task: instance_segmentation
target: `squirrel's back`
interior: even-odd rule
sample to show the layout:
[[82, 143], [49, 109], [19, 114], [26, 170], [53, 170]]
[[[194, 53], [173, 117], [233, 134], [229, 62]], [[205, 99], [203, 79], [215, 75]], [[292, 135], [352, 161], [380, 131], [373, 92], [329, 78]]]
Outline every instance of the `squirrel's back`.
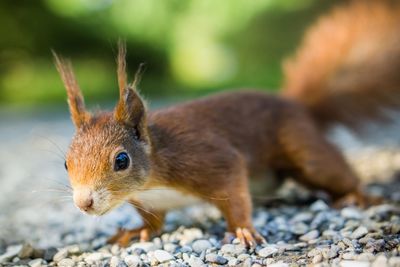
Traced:
[[304, 104], [323, 127], [335, 122], [341, 122], [354, 127], [358, 126], [363, 119], [383, 119], [382, 107], [390, 108], [400, 106], [400, 1], [380, 0], [362, 1], [354, 1], [338, 7], [326, 16], [321, 17], [317, 23], [306, 34], [302, 44], [293, 58], [285, 62], [284, 67], [285, 78], [283, 94]]

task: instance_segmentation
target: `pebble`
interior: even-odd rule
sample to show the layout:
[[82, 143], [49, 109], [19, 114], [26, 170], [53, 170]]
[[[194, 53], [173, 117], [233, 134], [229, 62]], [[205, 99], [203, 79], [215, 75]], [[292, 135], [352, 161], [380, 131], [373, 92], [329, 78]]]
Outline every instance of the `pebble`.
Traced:
[[0, 256], [0, 263], [4, 263], [10, 260], [16, 256], [17, 256], [22, 247], [22, 245], [18, 245], [14, 246], [9, 246], [6, 251], [5, 253]]
[[136, 249], [140, 249], [146, 252], [153, 251], [157, 250], [158, 248], [154, 243], [150, 242], [138, 242], [140, 243], [135, 243], [128, 247], [128, 250], [133, 251]]
[[222, 256], [218, 255], [215, 253], [209, 253], [211, 254], [207, 254], [205, 258], [206, 260], [206, 262], [214, 263], [222, 265], [226, 264], [228, 261], [227, 259]]
[[53, 259], [55, 263], [56, 261], [56, 263], [68, 257], [68, 249], [66, 248], [64, 248], [60, 250], [54, 255]]
[[316, 201], [310, 206], [310, 210], [314, 212], [316, 212], [325, 211], [329, 209], [329, 206], [322, 200], [318, 200]]
[[104, 255], [102, 253], [96, 252], [95, 253], [91, 253], [85, 257], [85, 261], [90, 262], [97, 262], [103, 259], [104, 257]]
[[71, 267], [75, 265], [74, 259], [73, 261], [71, 258], [63, 258], [65, 259], [61, 259], [57, 264], [57, 266], [62, 267]]
[[394, 267], [399, 267], [400, 265], [400, 257], [393, 257], [389, 259], [388, 262], [389, 266]]
[[32, 245], [28, 243], [24, 243], [21, 249], [18, 254], [18, 257], [21, 259], [27, 259], [33, 257], [35, 250], [32, 246]]
[[193, 251], [199, 254], [204, 251], [205, 251], [213, 246], [212, 245], [208, 240], [197, 240], [192, 243], [192, 247]]
[[41, 267], [43, 263], [43, 260], [41, 259], [35, 259], [28, 262], [28, 263], [30, 267]]
[[326, 259], [330, 259], [334, 258], [338, 255], [339, 249], [339, 247], [335, 245], [333, 245], [329, 248], [324, 248], [321, 250], [323, 258]]
[[45, 249], [43, 258], [45, 259], [43, 260], [49, 261], [53, 260], [53, 259], [55, 255], [58, 251], [56, 248], [52, 247]]
[[204, 267], [206, 266], [203, 261], [199, 258], [195, 256], [192, 255], [187, 261], [190, 266], [193, 267]]
[[166, 243], [168, 244], [164, 244], [163, 249], [168, 252], [171, 253], [175, 253], [176, 249], [177, 251], [178, 246], [176, 244], [170, 243]]
[[354, 230], [350, 237], [353, 239], [358, 239], [364, 236], [368, 233], [368, 229], [364, 226], [360, 226], [355, 230]]
[[387, 259], [385, 255], [384, 254], [380, 254], [382, 255], [377, 256], [375, 260], [373, 262], [371, 266], [372, 267], [380, 267], [387, 266]]
[[164, 250], [158, 250], [154, 251], [154, 256], [157, 260], [158, 262], [163, 263], [172, 260], [174, 260], [174, 256], [173, 256], [168, 252]]
[[125, 262], [127, 266], [131, 267], [135, 267], [140, 265], [141, 261], [140, 257], [136, 255], [129, 255], [124, 258], [124, 262]]
[[306, 233], [306, 232], [310, 230], [309, 229], [308, 225], [302, 222], [297, 222], [299, 223], [296, 223], [290, 228], [291, 232], [297, 235], [302, 235]]
[[342, 209], [340, 214], [343, 218], [347, 219], [351, 219], [360, 220], [362, 219], [362, 215], [361, 211], [357, 208], [353, 207], [346, 207]]
[[307, 242], [314, 239], [318, 238], [320, 233], [319, 232], [318, 230], [313, 230], [299, 237], [299, 240]]
[[312, 262], [314, 264], [318, 263], [322, 261], [322, 255], [320, 254], [318, 254], [313, 257]]
[[[341, 261], [340, 263], [340, 267], [369, 267], [370, 265], [370, 263], [369, 262], [361, 261]], [[383, 265], [382, 267], [384, 267]]]
[[233, 245], [235, 244], [226, 244], [222, 246], [220, 250], [222, 254], [232, 255], [236, 256], [244, 253], [247, 251], [245, 246], [241, 244]]
[[273, 263], [267, 266], [270, 267], [289, 267], [289, 264], [282, 262], [276, 262], [278, 263]]
[[278, 250], [275, 246], [270, 245], [268, 246], [267, 246], [263, 248], [258, 251], [258, 255], [265, 258], [271, 256], [279, 251]]
[[109, 261], [110, 267], [120, 267], [122, 265], [122, 261], [119, 257], [115, 256], [114, 256], [110, 258], [110, 263]]

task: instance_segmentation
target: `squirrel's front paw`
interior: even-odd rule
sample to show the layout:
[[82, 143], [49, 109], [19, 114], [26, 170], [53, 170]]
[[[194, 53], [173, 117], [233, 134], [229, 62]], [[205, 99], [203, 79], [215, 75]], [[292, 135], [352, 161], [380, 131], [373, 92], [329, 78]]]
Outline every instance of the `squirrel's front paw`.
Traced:
[[382, 197], [374, 196], [364, 192], [359, 189], [355, 191], [345, 195], [344, 197], [338, 199], [333, 203], [333, 207], [338, 209], [342, 208], [346, 206], [355, 205], [361, 208], [365, 208], [374, 205], [378, 205], [383, 203], [384, 202], [384, 198]]
[[[244, 228], [238, 227], [235, 232], [235, 236], [240, 240], [241, 244], [242, 244], [247, 247], [254, 247], [258, 244], [266, 243], [266, 241], [264, 237], [259, 234], [256, 230], [249, 230], [248, 228]], [[229, 233], [228, 236], [227, 234], [222, 242], [225, 243], [230, 243], [230, 238]]]
[[118, 229], [117, 233], [107, 240], [108, 245], [109, 244], [117, 244], [122, 247], [127, 247], [132, 239], [135, 238], [139, 238], [141, 242], [144, 242], [149, 241], [150, 237], [150, 232], [148, 228], [142, 227], [141, 228], [131, 229], [132, 230], [122, 229]]

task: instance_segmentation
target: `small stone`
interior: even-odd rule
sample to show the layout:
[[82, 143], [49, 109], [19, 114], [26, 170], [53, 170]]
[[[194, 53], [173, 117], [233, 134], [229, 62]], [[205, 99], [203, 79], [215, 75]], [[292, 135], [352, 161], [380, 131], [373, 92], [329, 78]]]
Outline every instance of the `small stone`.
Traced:
[[124, 262], [130, 267], [136, 267], [140, 265], [141, 261], [139, 256], [137, 255], [129, 255], [124, 258]]
[[183, 232], [183, 236], [182, 236], [180, 241], [180, 245], [186, 245], [190, 243], [194, 240], [203, 238], [203, 234], [201, 230], [197, 228], [192, 228], [188, 229], [184, 229]]
[[309, 212], [302, 212], [297, 214], [290, 220], [293, 222], [308, 222], [312, 220], [314, 216], [313, 213]]
[[41, 267], [43, 262], [43, 260], [41, 259], [35, 259], [30, 261], [28, 262], [30, 263], [28, 263], [30, 267]]
[[21, 259], [27, 259], [32, 257], [34, 253], [34, 249], [31, 244], [27, 243], [24, 243], [19, 253], [18, 252], [18, 257]]
[[65, 248], [60, 250], [54, 255], [53, 260], [53, 261], [57, 263], [58, 262], [59, 262], [64, 259], [68, 257], [68, 250]]
[[314, 264], [316, 264], [322, 261], [322, 255], [320, 254], [318, 254], [314, 256], [312, 262]]
[[268, 246], [267, 246], [259, 250], [257, 254], [261, 257], [264, 257], [265, 258], [273, 255], [278, 252], [278, 249], [274, 246], [270, 245]]
[[309, 257], [315, 257], [317, 255], [321, 254], [322, 252], [320, 248], [315, 248], [311, 250], [307, 253], [308, 258]]
[[235, 251], [235, 245], [231, 244], [226, 244], [222, 246], [220, 250], [222, 254], [225, 254], [234, 255]]
[[349, 252], [342, 254], [342, 258], [345, 260], [354, 260], [356, 258], [356, 254], [352, 252]]
[[376, 257], [376, 258], [373, 262], [371, 266], [372, 267], [376, 267], [387, 266], [387, 259], [385, 255], [384, 254], [380, 254], [380, 255]]
[[391, 233], [394, 234], [399, 234], [400, 232], [400, 224], [398, 223], [396, 223], [392, 225], [391, 228]]
[[246, 258], [248, 259], [245, 259], [241, 265], [241, 267], [251, 267], [252, 263], [252, 259], [250, 258]]
[[48, 248], [44, 251], [44, 257], [43, 255], [44, 260], [48, 261], [48, 262], [53, 260], [54, 255], [59, 251], [56, 248], [52, 247]]
[[238, 255], [242, 254], [246, 252], [246, 247], [240, 244], [236, 245], [230, 244], [226, 244], [222, 246], [220, 250], [222, 254], [233, 255], [235, 256]]
[[102, 253], [96, 252], [88, 254], [85, 258], [85, 261], [92, 263], [93, 262], [97, 262], [103, 259], [104, 258]]
[[134, 251], [136, 249], [140, 249], [146, 252], [154, 251], [158, 248], [157, 247], [154, 243], [150, 242], [138, 242], [140, 243], [135, 243], [128, 247], [127, 250]]
[[244, 254], [240, 254], [237, 258], [239, 259], [237, 260], [243, 261], [250, 257], [250, 255], [245, 253]]
[[207, 254], [206, 257], [205, 256], [207, 262], [214, 263], [222, 265], [226, 264], [228, 261], [227, 259], [214, 253], [209, 253], [211, 254]]
[[275, 263], [275, 260], [272, 258], [268, 258], [264, 260], [264, 265], [269, 266], [274, 263]]
[[271, 264], [267, 267], [289, 267], [289, 264], [282, 262], [279, 262]]
[[393, 267], [397, 267], [400, 266], [400, 257], [391, 257], [388, 261], [389, 266]]
[[154, 252], [154, 256], [157, 260], [158, 262], [163, 263], [168, 261], [176, 259], [170, 253], [164, 250], [157, 250], [155, 251]]
[[231, 258], [230, 260], [229, 258], [227, 265], [230, 266], [238, 266], [239, 264], [239, 260], [235, 258]]
[[339, 249], [339, 247], [335, 245], [333, 245], [329, 248], [324, 248], [320, 251], [322, 251], [322, 255], [324, 259], [330, 259], [334, 258], [338, 255]]
[[346, 207], [341, 210], [341, 216], [345, 218], [346, 219], [350, 219], [361, 220], [362, 218], [362, 214], [360, 210], [358, 208], [354, 207]]
[[310, 207], [310, 210], [314, 212], [325, 211], [329, 209], [329, 207], [325, 202], [321, 200], [319, 200], [315, 201]]
[[376, 257], [371, 253], [362, 253], [359, 255], [357, 255], [356, 260], [361, 261], [368, 261], [368, 262], [373, 260]]
[[189, 246], [182, 246], [180, 250], [182, 253], [189, 253], [193, 251], [193, 249]]
[[175, 253], [178, 247], [176, 244], [170, 243], [166, 243], [165, 245], [164, 243], [163, 249], [168, 252], [173, 254], [174, 253]]
[[81, 250], [79, 246], [77, 245], [71, 245], [73, 246], [68, 246], [67, 248], [69, 256], [70, 255], [77, 255], [81, 254]]
[[188, 263], [191, 267], [202, 267], [206, 266], [203, 261], [199, 258], [192, 255], [191, 256], [187, 261]]
[[205, 251], [213, 246], [212, 245], [208, 240], [197, 240], [192, 243], [192, 248], [195, 252], [199, 254], [204, 251]]
[[11, 246], [7, 247], [6, 252], [4, 254], [0, 255], [0, 263], [4, 263], [7, 262], [17, 256], [22, 247], [22, 245], [18, 245], [14, 246]]
[[57, 266], [62, 267], [70, 267], [75, 266], [75, 264], [74, 260], [73, 260], [70, 258], [64, 258], [60, 260], [57, 264]]
[[301, 236], [300, 236], [299, 240], [307, 242], [314, 239], [318, 238], [320, 233], [319, 232], [318, 230], [313, 230], [309, 232]]
[[343, 267], [368, 267], [370, 266], [369, 262], [359, 261], [350, 261], [344, 260], [346, 261], [340, 261], [340, 265], [338, 266]]
[[350, 237], [353, 239], [358, 239], [364, 236], [368, 233], [368, 229], [364, 226], [360, 226], [355, 230], [354, 230]]
[[121, 264], [122, 262], [118, 257], [114, 256], [112, 257], [111, 258], [109, 263], [110, 265], [110, 267], [121, 267]]
[[309, 226], [302, 222], [297, 222], [299, 223], [295, 223], [290, 229], [291, 232], [297, 235], [302, 235], [308, 232], [309, 230]]

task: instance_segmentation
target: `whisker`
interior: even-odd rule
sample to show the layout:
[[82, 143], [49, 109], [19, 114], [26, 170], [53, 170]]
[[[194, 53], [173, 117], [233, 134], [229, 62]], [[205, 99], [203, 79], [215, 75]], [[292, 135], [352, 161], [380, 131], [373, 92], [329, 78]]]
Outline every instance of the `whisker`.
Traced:
[[38, 137], [42, 138], [47, 141], [51, 144], [57, 148], [57, 149], [61, 154], [63, 159], [65, 159], [65, 155], [66, 155], [65, 151], [54, 141], [49, 138], [50, 137], [44, 136], [40, 134], [35, 133], [34, 135], [36, 135]]

